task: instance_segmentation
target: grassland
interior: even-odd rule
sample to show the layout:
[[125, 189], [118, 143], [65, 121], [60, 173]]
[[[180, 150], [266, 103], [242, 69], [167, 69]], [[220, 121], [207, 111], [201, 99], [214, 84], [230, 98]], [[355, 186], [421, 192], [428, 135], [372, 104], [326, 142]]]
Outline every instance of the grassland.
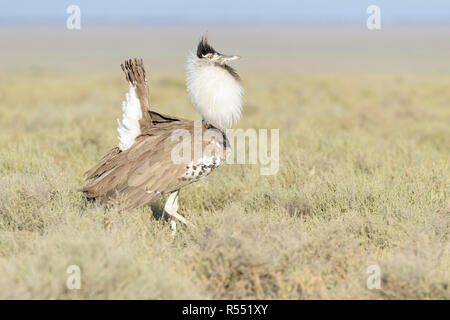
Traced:
[[[181, 190], [180, 212], [198, 226], [196, 232], [181, 227], [172, 239], [168, 223], [160, 218], [163, 201], [125, 213], [86, 202], [77, 190], [83, 185], [83, 174], [117, 143], [116, 123], [127, 86], [118, 67], [74, 70], [47, 67], [20, 67], [17, 61], [0, 72], [0, 298], [9, 299], [189, 298], [196, 299], [225, 298], [312, 299], [316, 298], [423, 299], [450, 299], [450, 265], [450, 74], [428, 72], [309, 72], [244, 69], [241, 73], [245, 90], [244, 113], [239, 128], [280, 128], [280, 168], [275, 176], [260, 176], [258, 165], [229, 165], [221, 167], [206, 179]], [[187, 97], [182, 71], [166, 73], [156, 70], [150, 73], [152, 104], [155, 110], [192, 119], [199, 118]], [[69, 265], [81, 266], [81, 290], [67, 290], [66, 270]], [[371, 265], [379, 265], [382, 278], [380, 290], [368, 290], [366, 268]]]
[[[402, 76], [376, 75], [272, 75], [270, 79], [249, 73], [244, 77], [246, 92], [244, 115], [240, 127], [280, 128], [280, 170], [275, 176], [260, 176], [258, 165], [230, 165], [223, 167], [205, 180], [184, 189], [181, 194], [181, 212], [199, 226], [198, 232], [181, 228], [173, 240], [166, 221], [154, 218], [161, 212], [162, 202], [123, 214], [94, 204], [87, 204], [77, 189], [83, 184], [82, 174], [116, 143], [115, 118], [120, 116], [119, 104], [127, 87], [119, 72], [90, 75], [74, 72], [65, 75], [37, 70], [19, 73], [5, 72], [0, 81], [0, 127], [0, 298], [7, 298], [315, 298], [449, 298], [450, 263], [448, 234], [449, 230], [450, 78], [438, 75]], [[151, 80], [153, 104], [157, 110], [192, 118], [197, 117], [185, 93], [183, 75], [154, 74]], [[82, 289], [70, 291], [66, 287], [66, 268], [74, 263], [82, 269]], [[378, 264], [382, 272], [382, 290], [367, 290], [366, 267]]]

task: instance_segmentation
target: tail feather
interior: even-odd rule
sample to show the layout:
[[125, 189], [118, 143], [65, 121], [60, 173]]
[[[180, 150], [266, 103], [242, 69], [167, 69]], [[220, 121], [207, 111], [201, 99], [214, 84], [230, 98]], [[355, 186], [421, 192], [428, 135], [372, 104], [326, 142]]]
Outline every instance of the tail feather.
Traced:
[[122, 123], [118, 120], [118, 127], [119, 149], [123, 152], [133, 145], [135, 138], [153, 126], [150, 110], [149, 91], [146, 75], [142, 59], [128, 59], [121, 66], [123, 71], [130, 86], [129, 91], [126, 95], [126, 101], [123, 102], [123, 118]]
[[147, 80], [146, 76], [146, 72], [143, 65], [143, 60], [135, 58], [127, 60], [121, 66], [125, 74], [127, 81], [134, 86], [136, 91], [136, 95], [140, 102], [142, 112], [141, 129], [142, 131], [143, 127], [152, 126], [150, 111], [150, 106], [149, 89]]

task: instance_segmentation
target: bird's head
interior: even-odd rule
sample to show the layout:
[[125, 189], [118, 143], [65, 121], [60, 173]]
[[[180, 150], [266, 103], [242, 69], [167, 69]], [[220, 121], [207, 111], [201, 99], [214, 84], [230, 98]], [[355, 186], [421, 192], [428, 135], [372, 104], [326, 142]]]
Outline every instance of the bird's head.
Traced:
[[241, 113], [241, 100], [242, 90], [240, 82], [240, 78], [236, 71], [226, 63], [241, 58], [237, 55], [227, 55], [217, 52], [208, 42], [206, 37], [202, 37], [197, 46], [196, 54], [194, 52], [188, 57], [187, 66], [187, 89], [194, 104], [202, 116], [204, 121], [225, 132], [233, 123], [239, 120]]
[[241, 58], [240, 56], [236, 55], [228, 55], [222, 54], [216, 51], [208, 42], [206, 38], [207, 37], [202, 37], [202, 38], [197, 47], [197, 57], [198, 59], [202, 59], [207, 62], [213, 64], [224, 64], [230, 61], [236, 60]]

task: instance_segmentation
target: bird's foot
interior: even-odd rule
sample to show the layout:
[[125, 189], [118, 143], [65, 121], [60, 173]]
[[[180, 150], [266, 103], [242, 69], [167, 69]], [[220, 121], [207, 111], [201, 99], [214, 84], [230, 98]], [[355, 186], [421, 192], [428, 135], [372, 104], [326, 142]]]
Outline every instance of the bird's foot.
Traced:
[[168, 214], [172, 216], [173, 218], [178, 220], [187, 226], [195, 228], [197, 227], [192, 223], [190, 222], [182, 216], [176, 212], [171, 212], [173, 213], [168, 212]]

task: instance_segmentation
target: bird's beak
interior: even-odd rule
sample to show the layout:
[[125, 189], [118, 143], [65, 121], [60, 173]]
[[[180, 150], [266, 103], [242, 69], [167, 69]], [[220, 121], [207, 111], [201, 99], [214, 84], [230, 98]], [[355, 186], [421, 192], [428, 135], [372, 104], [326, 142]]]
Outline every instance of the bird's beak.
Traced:
[[242, 57], [238, 55], [221, 55], [221, 58], [222, 62], [226, 62], [240, 59]]

